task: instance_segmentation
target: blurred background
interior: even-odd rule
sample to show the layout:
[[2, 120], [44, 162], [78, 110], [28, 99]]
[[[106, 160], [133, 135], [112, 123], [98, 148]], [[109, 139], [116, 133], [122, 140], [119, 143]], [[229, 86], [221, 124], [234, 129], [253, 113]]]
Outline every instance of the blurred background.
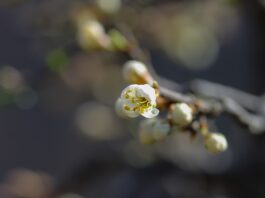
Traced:
[[185, 134], [177, 134], [169, 137], [166, 141], [150, 146], [141, 145], [135, 136], [140, 119], [124, 120], [117, 117], [113, 108], [116, 99], [126, 85], [121, 76], [121, 66], [129, 58], [125, 53], [86, 49], [78, 37], [78, 22], [82, 16], [92, 16], [105, 26], [107, 32], [120, 27], [125, 27], [134, 33], [142, 47], [150, 52], [150, 58], [158, 74], [177, 83], [185, 83], [199, 78], [237, 88], [255, 95], [262, 96], [264, 92], [265, 34], [265, 0], [94, 0], [0, 0], [0, 184], [0, 198], [44, 198], [53, 197], [76, 198], [137, 198], [169, 198], [173, 197], [196, 198], [265, 197], [265, 139], [263, 135], [254, 136], [227, 117], [221, 117], [217, 123], [218, 130], [226, 135], [229, 145], [229, 150], [219, 155], [212, 155], [205, 151], [199, 137], [192, 140]]

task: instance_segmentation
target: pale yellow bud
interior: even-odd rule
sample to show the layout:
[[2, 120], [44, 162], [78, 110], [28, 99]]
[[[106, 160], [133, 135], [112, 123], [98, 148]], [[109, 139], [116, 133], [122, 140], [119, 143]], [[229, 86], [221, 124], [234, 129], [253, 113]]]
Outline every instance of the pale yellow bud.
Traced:
[[133, 60], [130, 60], [124, 64], [123, 71], [123, 78], [127, 81], [132, 83], [141, 84], [148, 83], [151, 81], [151, 77], [147, 69], [146, 65], [141, 62]]
[[97, 0], [96, 2], [100, 9], [106, 13], [111, 14], [118, 12], [121, 7], [122, 1], [120, 0]]
[[178, 103], [173, 105], [171, 114], [172, 122], [177, 125], [181, 126], [185, 126], [191, 123], [191, 122], [193, 118], [193, 113], [191, 107], [185, 103]]
[[224, 135], [219, 133], [211, 133], [206, 136], [205, 137], [205, 147], [209, 152], [214, 153], [219, 153], [224, 151], [228, 148], [228, 144], [226, 139]]
[[110, 40], [104, 29], [104, 27], [97, 21], [93, 19], [88, 19], [80, 22], [78, 26], [78, 33], [77, 37], [79, 45], [86, 50], [97, 49], [105, 49], [109, 48], [110, 42]]

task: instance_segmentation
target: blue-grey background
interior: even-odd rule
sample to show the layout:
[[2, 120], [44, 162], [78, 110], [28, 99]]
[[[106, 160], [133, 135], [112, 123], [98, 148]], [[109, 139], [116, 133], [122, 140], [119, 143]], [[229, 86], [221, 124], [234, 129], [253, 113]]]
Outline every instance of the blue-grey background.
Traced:
[[[66, 179], [71, 187], [86, 197], [203, 197], [264, 197], [265, 171], [264, 167], [265, 163], [265, 143], [264, 136], [253, 136], [239, 127], [235, 127], [235, 131], [229, 131], [234, 135], [228, 134], [231, 147], [235, 149], [232, 166], [221, 174], [210, 174], [203, 172], [195, 172], [183, 171], [169, 161], [164, 161], [142, 168], [135, 168], [123, 162], [117, 153], [117, 146], [122, 140], [100, 142], [88, 140], [77, 132], [73, 120], [77, 105], [87, 100], [93, 100], [93, 96], [88, 93], [84, 95], [73, 91], [55, 74], [48, 70], [45, 61], [45, 57], [50, 46], [60, 46], [60, 42], [51, 41], [41, 34], [42, 28], [32, 26], [32, 21], [38, 20], [35, 8], [38, 9], [42, 1], [29, 1], [18, 4], [10, 5], [0, 3], [0, 65], [12, 65], [24, 75], [26, 80], [39, 97], [37, 102], [31, 109], [21, 109], [13, 105], [2, 106], [0, 110], [0, 181], [4, 182], [5, 175], [15, 168], [25, 168], [30, 170], [46, 172], [53, 177], [58, 185], [63, 184]], [[151, 54], [152, 61], [158, 73], [163, 76], [180, 83], [189, 81], [195, 78], [205, 79], [243, 90], [256, 95], [262, 95], [264, 91], [265, 80], [264, 75], [265, 51], [265, 9], [260, 2], [244, 0], [239, 6], [240, 14], [240, 23], [233, 39], [223, 44], [217, 59], [209, 69], [192, 71], [184, 67], [177, 67], [175, 63], [159, 50], [153, 50]], [[77, 188], [79, 181], [67, 179], [76, 169], [85, 170], [83, 177], [87, 180], [85, 185]], [[175, 189], [171, 195], [164, 188], [163, 182]], [[73, 54], [80, 49], [76, 46], [71, 46], [67, 54]], [[233, 125], [232, 121], [224, 119], [223, 123], [227, 125]], [[243, 142], [246, 146], [237, 146]], [[54, 1], [47, 1], [52, 5]], [[224, 130], [228, 127], [220, 126]], [[56, 12], [61, 12], [59, 7]]]

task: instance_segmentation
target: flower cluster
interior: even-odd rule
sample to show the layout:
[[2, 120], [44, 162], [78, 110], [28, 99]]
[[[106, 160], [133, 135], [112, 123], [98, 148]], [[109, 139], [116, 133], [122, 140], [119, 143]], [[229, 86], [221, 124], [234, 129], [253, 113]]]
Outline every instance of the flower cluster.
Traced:
[[[144, 63], [134, 60], [129, 60], [124, 64], [122, 74], [123, 78], [131, 84], [122, 90], [120, 97], [117, 99], [115, 107], [117, 113], [120, 117], [127, 118], [135, 118], [141, 116], [148, 119], [140, 123], [139, 132], [139, 139], [144, 144], [151, 144], [163, 140], [172, 133], [177, 132], [190, 132], [191, 135], [201, 134], [203, 138], [205, 148], [212, 153], [217, 153], [225, 151], [228, 146], [225, 136], [219, 133], [213, 133], [209, 131], [207, 123], [201, 122], [201, 117], [204, 116], [197, 103], [193, 101], [189, 102], [177, 98], [172, 100], [162, 93], [162, 90], [157, 82], [156, 82]], [[86, 50], [103, 50], [121, 52], [126, 52], [130, 55], [133, 54], [131, 50], [131, 43], [118, 30], [114, 29], [106, 31], [103, 25], [98, 21], [96, 16], [81, 15], [77, 21], [77, 38], [80, 46]], [[165, 111], [164, 118], [157, 118], [160, 112]]]
[[[122, 92], [116, 103], [116, 111], [118, 115], [124, 118], [134, 118], [140, 116], [140, 115], [146, 118], [153, 118], [142, 121], [139, 127], [139, 140], [144, 144], [152, 144], [156, 142], [164, 140], [168, 136], [176, 131], [181, 131], [185, 132], [190, 130], [194, 132], [193, 125], [197, 126], [196, 130], [200, 131], [204, 141], [205, 148], [212, 153], [219, 153], [225, 151], [228, 146], [225, 136], [219, 133], [213, 133], [209, 132], [208, 127], [198, 121], [198, 111], [196, 108], [195, 104], [190, 104], [179, 101], [173, 102], [167, 99], [160, 91], [159, 86], [156, 81], [154, 81], [145, 64], [138, 61], [132, 60], [125, 63], [123, 69], [123, 76], [125, 80], [132, 84], [125, 88]], [[156, 117], [162, 109], [168, 110], [166, 118], [158, 118]], [[159, 102], [161, 99], [167, 102], [163, 103]]]

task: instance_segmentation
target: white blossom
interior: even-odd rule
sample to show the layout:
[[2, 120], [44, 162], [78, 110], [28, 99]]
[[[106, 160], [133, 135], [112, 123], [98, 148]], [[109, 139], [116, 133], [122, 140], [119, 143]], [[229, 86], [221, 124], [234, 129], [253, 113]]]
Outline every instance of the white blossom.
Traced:
[[174, 104], [172, 110], [171, 114], [172, 122], [177, 125], [181, 126], [185, 126], [191, 123], [191, 122], [193, 118], [193, 113], [191, 108], [185, 103], [176, 103], [178, 104]]
[[150, 77], [149, 73], [146, 66], [141, 62], [133, 60], [130, 60], [125, 63], [123, 67], [123, 77], [126, 81], [134, 83], [140, 83], [144, 81], [146, 77]]
[[133, 84], [125, 88], [122, 92], [120, 98], [121, 99], [120, 103], [122, 106], [123, 110], [127, 116], [132, 118], [141, 115], [147, 118], [152, 118], [158, 115], [159, 111], [156, 107], [156, 93], [154, 88], [153, 88], [149, 85], [148, 84], [142, 85]]
[[227, 149], [228, 145], [227, 141], [224, 135], [219, 133], [211, 133], [205, 137], [205, 146], [207, 150], [213, 153], [217, 153], [225, 151]]

